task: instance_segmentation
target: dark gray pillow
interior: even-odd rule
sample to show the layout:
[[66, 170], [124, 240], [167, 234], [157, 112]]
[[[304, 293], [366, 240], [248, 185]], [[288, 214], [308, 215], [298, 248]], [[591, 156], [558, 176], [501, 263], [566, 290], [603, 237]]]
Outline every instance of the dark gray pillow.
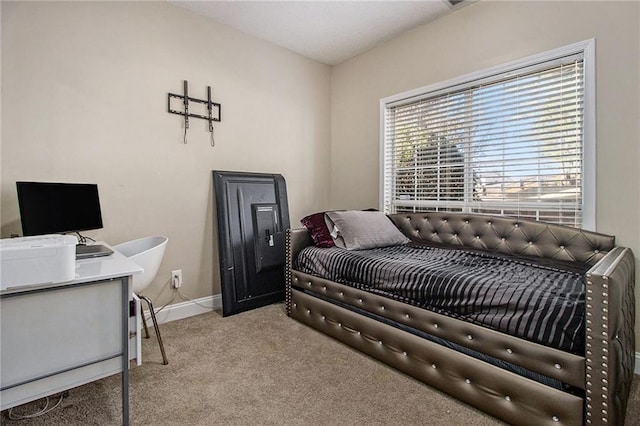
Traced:
[[325, 221], [336, 246], [344, 248], [348, 250], [358, 250], [397, 245], [408, 243], [409, 239], [401, 233], [384, 213], [376, 211], [351, 211], [337, 211], [325, 213]]

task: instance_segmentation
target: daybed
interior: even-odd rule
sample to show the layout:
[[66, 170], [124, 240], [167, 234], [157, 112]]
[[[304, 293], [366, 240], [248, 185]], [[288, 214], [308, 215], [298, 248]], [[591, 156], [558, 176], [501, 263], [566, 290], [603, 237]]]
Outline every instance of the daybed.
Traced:
[[[416, 302], [410, 295], [420, 291], [408, 290], [401, 294], [388, 291], [388, 287], [351, 282], [352, 278], [330, 280], [299, 270], [298, 257], [304, 248], [315, 247], [307, 228], [289, 230], [287, 236], [287, 312], [290, 316], [452, 396], [510, 424], [552, 425], [609, 424], [622, 426], [634, 368], [635, 342], [634, 256], [630, 249], [615, 246], [614, 237], [567, 227], [511, 218], [459, 213], [430, 212], [388, 215], [392, 222], [419, 249], [456, 252], [463, 250], [466, 256], [489, 257], [543, 270], [543, 288], [556, 271], [578, 276], [579, 292], [569, 297], [580, 323], [571, 333], [579, 346], [555, 345], [545, 340], [538, 324], [530, 324], [541, 339], [514, 336], [465, 316], [427, 308], [431, 294], [427, 291], [426, 302]], [[473, 309], [485, 307], [488, 296], [473, 292], [473, 285], [465, 287], [464, 297]], [[548, 322], [565, 314], [552, 308], [550, 314], [539, 321]], [[446, 284], [472, 278], [451, 273]], [[563, 318], [553, 327], [565, 329]], [[315, 251], [341, 251], [334, 247]], [[417, 278], [403, 269], [402, 275]], [[523, 280], [530, 280], [525, 269]], [[515, 302], [504, 303], [506, 309]], [[537, 306], [529, 314], [541, 310]]]

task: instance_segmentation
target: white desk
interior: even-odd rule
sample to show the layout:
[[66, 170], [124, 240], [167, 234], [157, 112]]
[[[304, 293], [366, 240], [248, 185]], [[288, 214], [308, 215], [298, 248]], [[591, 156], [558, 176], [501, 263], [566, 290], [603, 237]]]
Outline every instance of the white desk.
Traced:
[[129, 425], [129, 301], [131, 297], [130, 275], [142, 272], [142, 268], [119, 253], [115, 252], [107, 257], [76, 261], [76, 279], [66, 283], [19, 287], [0, 292], [0, 338], [0, 410], [6, 409], [118, 373], [122, 374], [122, 402], [123, 424]]

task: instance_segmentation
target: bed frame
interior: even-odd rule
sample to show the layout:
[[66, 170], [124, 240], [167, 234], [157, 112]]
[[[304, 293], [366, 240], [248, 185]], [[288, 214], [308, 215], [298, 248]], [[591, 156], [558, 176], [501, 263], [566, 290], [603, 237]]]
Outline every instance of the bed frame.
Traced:
[[[623, 425], [634, 370], [635, 340], [634, 256], [630, 249], [615, 246], [614, 237], [561, 226], [502, 217], [456, 213], [430, 212], [389, 215], [391, 219], [402, 232], [414, 241], [426, 241], [497, 252], [584, 263], [590, 266], [585, 279], [586, 348], [583, 356], [568, 353], [313, 276], [293, 269], [293, 261], [301, 250], [312, 243], [306, 229], [289, 230], [287, 236], [286, 302], [288, 315], [419, 380], [495, 417], [512, 424], [551, 425]], [[407, 328], [442, 338], [467, 348], [527, 369], [583, 390], [584, 398], [537, 382], [418, 336]]]

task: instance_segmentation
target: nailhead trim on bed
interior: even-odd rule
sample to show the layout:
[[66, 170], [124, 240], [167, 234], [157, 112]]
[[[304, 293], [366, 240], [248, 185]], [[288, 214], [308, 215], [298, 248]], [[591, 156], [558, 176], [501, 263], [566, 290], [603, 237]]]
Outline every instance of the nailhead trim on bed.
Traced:
[[[635, 336], [633, 332], [635, 318], [634, 279], [624, 282], [618, 277], [610, 277], [611, 271], [633, 277], [634, 259], [629, 249], [617, 247], [610, 253], [614, 263], [605, 263], [587, 273], [586, 288], [586, 322], [587, 326], [586, 347], [586, 424], [610, 425], [624, 424], [624, 415], [634, 369], [635, 345]], [[616, 363], [617, 369], [610, 368], [611, 363]]]
[[292, 296], [292, 317], [387, 364], [445, 392], [462, 401], [479, 408], [512, 424], [527, 425], [582, 425], [583, 413], [583, 399], [549, 387], [506, 371], [390, 326], [321, 300], [293, 289]]
[[584, 378], [585, 366], [583, 357], [547, 347], [515, 337], [511, 336], [424, 309], [319, 278], [294, 270], [291, 279], [291, 287], [313, 292], [389, 319], [394, 321], [494, 357], [580, 388], [584, 388]]
[[532, 256], [570, 262], [581, 262], [592, 266], [615, 246], [615, 238], [607, 235], [557, 225], [521, 220], [513, 218], [459, 213], [437, 212], [399, 214], [388, 215], [403, 233], [413, 240], [428, 241], [444, 244], [525, 256]]
[[[615, 238], [601, 234], [530, 221], [473, 214], [432, 212], [390, 215], [395, 224], [410, 238], [451, 245], [573, 262], [581, 262], [592, 267], [586, 275], [586, 344], [582, 375], [586, 395], [584, 400], [540, 384], [540, 400], [528, 390], [521, 399], [518, 394], [532, 381], [472, 358], [459, 364], [456, 360], [463, 354], [441, 347], [445, 352], [440, 360], [421, 360], [422, 367], [404, 365], [396, 359], [414, 360], [417, 354], [424, 357], [434, 352], [429, 341], [293, 289], [292, 263], [301, 249], [311, 243], [306, 231], [293, 231], [287, 243], [287, 270], [288, 313], [293, 317], [457, 398], [510, 423], [545, 425], [569, 424], [612, 425], [624, 424], [625, 412], [634, 369], [635, 353], [635, 271], [635, 259], [630, 249], [615, 246]], [[369, 305], [370, 294], [351, 296], [349, 291], [323, 283], [319, 289], [313, 285], [320, 277], [305, 283], [317, 293], [326, 292], [335, 299], [348, 298], [353, 306], [367, 305], [375, 313], [398, 321], [398, 315], [414, 327], [415, 313], [408, 311], [396, 312], [389, 303]], [[494, 344], [475, 331], [463, 333], [455, 332], [452, 339], [466, 341], [468, 347], [479, 342], [487, 343], [478, 350], [487, 353]], [[540, 364], [549, 378], [571, 370], [571, 362], [546, 360]], [[508, 342], [497, 347], [508, 362], [513, 354], [522, 363], [524, 350]], [[429, 333], [436, 335], [441, 331], [446, 339], [451, 332], [448, 319], [428, 322]], [[496, 383], [492, 374], [482, 379], [467, 373], [469, 368], [483, 373], [496, 370], [509, 374]], [[450, 368], [448, 382], [429, 376], [424, 371], [442, 371]], [[568, 409], [568, 418], [561, 410], [577, 402], [563, 402], [562, 396], [577, 398], [579, 407]], [[397, 343], [391, 343], [387, 334], [378, 332], [386, 327], [392, 328], [391, 336], [398, 338]], [[417, 350], [407, 349], [407, 341], [422, 340]], [[342, 315], [347, 315], [358, 327], [351, 326]], [[514, 387], [514, 391], [497, 391], [504, 386]], [[555, 400], [549, 404], [540, 401], [548, 397]], [[348, 334], [358, 336], [356, 340], [347, 338]], [[526, 399], [527, 407], [517, 404]], [[315, 312], [323, 306], [320, 316]], [[372, 343], [363, 346], [364, 341]]]
[[293, 267], [292, 251], [291, 242], [291, 232], [289, 229], [286, 233], [285, 238], [286, 256], [285, 260], [286, 264], [285, 275], [285, 302], [286, 312], [289, 317], [291, 313], [291, 280], [292, 276], [291, 272]]

